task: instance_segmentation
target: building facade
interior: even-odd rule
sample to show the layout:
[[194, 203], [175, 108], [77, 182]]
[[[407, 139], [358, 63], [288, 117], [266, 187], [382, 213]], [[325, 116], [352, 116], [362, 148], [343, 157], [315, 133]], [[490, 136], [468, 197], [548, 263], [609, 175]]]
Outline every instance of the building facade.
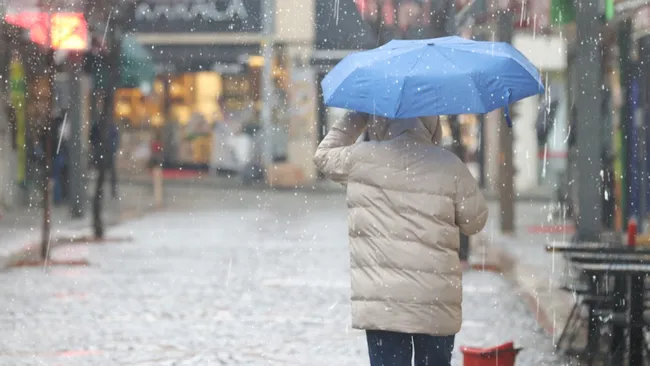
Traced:
[[[159, 78], [152, 87], [152, 94], [145, 96], [138, 90], [120, 90], [117, 107], [118, 119], [124, 121], [127, 140], [133, 142], [123, 148], [135, 151], [142, 147], [144, 138], [161, 138], [165, 152], [165, 165], [201, 168], [224, 162], [218, 168], [231, 169], [217, 146], [231, 143], [217, 140], [236, 134], [252, 125], [260, 126], [261, 99], [260, 93], [262, 70], [265, 61], [261, 54], [262, 44], [267, 40], [263, 28], [263, 0], [206, 1], [202, 0], [164, 1], [139, 0], [134, 5], [129, 28], [139, 43], [149, 50], [158, 69]], [[315, 145], [314, 129], [311, 125], [316, 109], [312, 72], [309, 63], [314, 40], [314, 1], [303, 1], [299, 7], [292, 0], [276, 0], [272, 40], [274, 44], [273, 73], [274, 77], [273, 112], [273, 147], [275, 159], [299, 165], [305, 178], [313, 175], [313, 164], [305, 158], [311, 146]]]

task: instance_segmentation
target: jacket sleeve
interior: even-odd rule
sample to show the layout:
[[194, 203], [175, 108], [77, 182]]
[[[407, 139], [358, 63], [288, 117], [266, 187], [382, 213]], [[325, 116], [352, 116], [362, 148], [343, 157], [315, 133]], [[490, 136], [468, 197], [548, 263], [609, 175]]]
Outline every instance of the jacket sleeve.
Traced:
[[488, 208], [484, 197], [478, 186], [476, 181], [464, 164], [459, 168], [456, 179], [455, 219], [461, 233], [468, 236], [476, 234], [484, 228], [488, 218]]
[[352, 118], [346, 117], [332, 127], [317, 148], [314, 158], [314, 163], [319, 170], [329, 178], [336, 182], [343, 183], [347, 182], [349, 170], [349, 162], [352, 146], [360, 136], [367, 124], [367, 118], [356, 116]]

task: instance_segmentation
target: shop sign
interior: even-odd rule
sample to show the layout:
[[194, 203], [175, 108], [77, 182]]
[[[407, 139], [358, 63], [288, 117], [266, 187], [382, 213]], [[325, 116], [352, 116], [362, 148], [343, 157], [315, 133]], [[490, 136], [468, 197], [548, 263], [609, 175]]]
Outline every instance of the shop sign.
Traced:
[[[43, 46], [50, 47], [56, 50], [83, 50], [87, 49], [88, 38], [87, 25], [84, 15], [80, 12], [68, 11], [63, 11], [49, 12], [39, 6], [39, 2], [34, 0], [25, 0], [22, 2], [13, 1], [9, 3], [5, 17], [5, 21], [13, 25], [23, 28], [29, 32], [30, 41]], [[65, 8], [72, 9], [79, 6], [74, 1], [70, 1]]]
[[516, 14], [515, 23], [515, 28], [523, 28], [537, 30], [550, 28], [551, 0], [533, 0], [529, 1], [525, 0], [517, 0], [515, 3], [515, 10]]
[[262, 31], [262, 0], [140, 0], [136, 2], [132, 16], [133, 31], [139, 33], [175, 33], [208, 32], [212, 33], [219, 32], [237, 32], [256, 33]]

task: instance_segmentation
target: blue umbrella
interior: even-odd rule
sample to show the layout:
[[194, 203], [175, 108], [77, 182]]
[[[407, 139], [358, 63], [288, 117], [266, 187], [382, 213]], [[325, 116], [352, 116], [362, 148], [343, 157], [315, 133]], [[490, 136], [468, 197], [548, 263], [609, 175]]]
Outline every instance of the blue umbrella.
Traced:
[[477, 42], [454, 36], [423, 40], [394, 40], [379, 48], [350, 55], [341, 61], [322, 81], [325, 105], [358, 111], [391, 118], [408, 118], [425, 116], [487, 113], [498, 108], [505, 108], [507, 123], [511, 126], [508, 105], [524, 98], [545, 92], [539, 73], [529, 60], [509, 44], [494, 42]]

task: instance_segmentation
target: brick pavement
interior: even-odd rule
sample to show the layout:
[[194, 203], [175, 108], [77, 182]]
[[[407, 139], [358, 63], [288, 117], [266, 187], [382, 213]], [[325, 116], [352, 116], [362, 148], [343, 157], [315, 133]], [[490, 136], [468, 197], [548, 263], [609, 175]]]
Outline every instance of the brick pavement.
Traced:
[[566, 220], [552, 218], [550, 214], [551, 209], [548, 204], [537, 202], [518, 202], [516, 207], [517, 213], [517, 232], [512, 236], [499, 235], [498, 216], [498, 206], [495, 202], [490, 204], [491, 215], [486, 232], [487, 236], [487, 241], [494, 250], [490, 250], [491, 261], [500, 262], [497, 266], [501, 268], [506, 278], [510, 280], [515, 286], [515, 291], [529, 303], [529, 307], [535, 314], [541, 326], [555, 339], [561, 334], [575, 300], [573, 295], [560, 290], [560, 287], [577, 274], [572, 272], [561, 255], [553, 255], [545, 251], [545, 246], [554, 241], [569, 241], [572, 237], [572, 233], [553, 232], [547, 233], [540, 232], [539, 225], [546, 225], [550, 227], [560, 228], [567, 224]]
[[[33, 246], [40, 242], [43, 222], [43, 210], [41, 206], [17, 207], [3, 213], [0, 223], [0, 270], [11, 264], [16, 258], [24, 256]], [[138, 216], [151, 210], [152, 204], [150, 189], [146, 186], [125, 184], [121, 188], [121, 198], [117, 200], [105, 199], [104, 208], [104, 216], [105, 224], [109, 227], [113, 226], [124, 220]], [[91, 207], [88, 202], [85, 207], [85, 217], [76, 219], [71, 218], [68, 205], [52, 206], [51, 218], [52, 238], [85, 235], [91, 235]], [[91, 198], [90, 191], [87, 197]]]
[[[124, 223], [113, 230], [116, 235], [133, 235], [135, 242], [112, 245], [57, 248], [55, 255], [84, 256], [94, 265], [87, 268], [15, 269], [3, 275], [6, 285], [0, 288], [0, 326], [4, 331], [0, 365], [66, 364], [71, 366], [95, 364], [158, 365], [367, 365], [363, 333], [349, 328], [349, 293], [347, 233], [344, 198], [340, 195], [314, 195], [290, 192], [219, 191], [184, 189], [167, 192], [170, 199], [178, 204], [171, 210]], [[464, 278], [464, 324], [456, 345], [488, 346], [511, 340], [524, 347], [518, 365], [563, 365], [567, 362], [553, 354], [551, 342], [536, 325], [535, 320], [506, 281], [496, 274], [469, 271]], [[460, 365], [460, 357], [456, 349], [454, 365]]]

